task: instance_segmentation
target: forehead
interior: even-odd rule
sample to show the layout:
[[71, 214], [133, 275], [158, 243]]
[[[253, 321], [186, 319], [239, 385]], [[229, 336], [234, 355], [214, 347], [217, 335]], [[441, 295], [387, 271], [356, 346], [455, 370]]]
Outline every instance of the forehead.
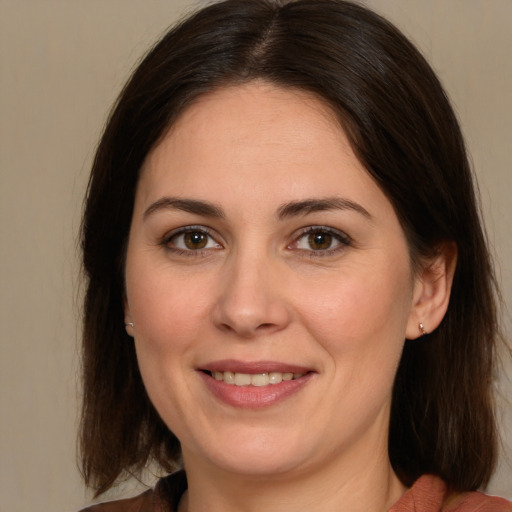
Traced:
[[278, 87], [258, 80], [245, 85], [224, 87], [201, 96], [183, 111], [167, 133], [149, 154], [143, 167], [143, 174], [155, 173], [158, 168], [172, 173], [179, 165], [182, 172], [173, 172], [177, 179], [179, 173], [183, 179], [186, 173], [192, 180], [195, 173], [208, 164], [210, 176], [219, 167], [225, 177], [231, 166], [235, 166], [239, 174], [249, 168], [255, 177], [265, 167], [272, 173], [278, 170], [283, 173], [292, 159], [300, 167], [309, 167], [312, 173], [320, 162], [330, 159], [334, 164], [340, 155], [351, 157], [355, 165], [363, 171], [363, 167], [355, 158], [349, 142], [334, 111], [323, 101], [311, 93], [301, 90]]
[[173, 126], [147, 157], [138, 186], [136, 198], [136, 211], [165, 196], [180, 197], [209, 201], [221, 205], [229, 213], [247, 216], [259, 211], [274, 212], [284, 203], [314, 198], [340, 197], [362, 204], [366, 210], [373, 209], [376, 215], [394, 214], [390, 203], [355, 155], [348, 139], [334, 111], [324, 102], [311, 93], [300, 90], [283, 88], [263, 82], [252, 82], [244, 85], [225, 87], [204, 95], [183, 111]]
[[198, 116], [202, 119], [208, 117], [215, 122], [222, 122], [228, 120], [225, 115], [227, 109], [234, 109], [230, 114], [239, 114], [232, 120], [249, 124], [253, 122], [270, 121], [274, 122], [285, 114], [287, 117], [297, 113], [302, 117], [309, 109], [309, 115], [305, 118], [306, 122], [310, 116], [315, 118], [318, 123], [322, 117], [326, 127], [344, 132], [335, 110], [323, 98], [312, 92], [303, 89], [275, 84], [263, 79], [257, 79], [243, 84], [229, 84], [200, 95], [179, 114], [169, 131], [171, 133], [180, 129], [183, 124], [189, 124]]

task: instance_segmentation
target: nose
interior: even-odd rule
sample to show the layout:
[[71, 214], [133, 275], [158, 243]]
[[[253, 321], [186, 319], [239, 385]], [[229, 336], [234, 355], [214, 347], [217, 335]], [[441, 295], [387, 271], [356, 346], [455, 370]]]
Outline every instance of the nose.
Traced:
[[278, 272], [269, 261], [262, 258], [244, 258], [240, 257], [226, 266], [222, 275], [219, 290], [219, 294], [213, 310], [213, 321], [218, 328], [226, 332], [230, 332], [242, 338], [249, 339], [264, 334], [269, 334], [283, 330], [291, 321], [291, 309], [284, 290], [283, 281], [280, 277]]

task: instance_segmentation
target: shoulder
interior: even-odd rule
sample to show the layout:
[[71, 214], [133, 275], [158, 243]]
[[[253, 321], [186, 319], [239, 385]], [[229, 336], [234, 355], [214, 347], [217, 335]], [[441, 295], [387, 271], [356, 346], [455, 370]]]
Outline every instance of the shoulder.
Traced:
[[101, 503], [85, 508], [80, 512], [151, 512], [156, 511], [154, 507], [154, 497], [155, 493], [153, 489], [151, 489], [135, 497], [131, 498]]
[[80, 512], [172, 512], [176, 511], [181, 497], [187, 486], [186, 477], [184, 471], [180, 471], [159, 480], [154, 489], [149, 489], [136, 497], [97, 504], [84, 509]]
[[431, 475], [422, 475], [404, 495], [388, 512], [512, 512], [512, 504], [508, 501], [502, 498], [486, 495], [480, 492], [466, 492], [453, 495], [448, 492], [446, 484], [438, 477]]
[[512, 503], [505, 499], [495, 496], [491, 496], [478, 492], [469, 492], [467, 493], [463, 493], [456, 497], [443, 508], [443, 512], [512, 512]]

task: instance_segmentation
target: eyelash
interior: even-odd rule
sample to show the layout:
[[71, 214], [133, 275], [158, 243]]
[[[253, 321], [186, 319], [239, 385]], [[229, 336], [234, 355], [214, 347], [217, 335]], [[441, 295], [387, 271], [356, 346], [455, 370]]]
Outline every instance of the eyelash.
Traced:
[[[200, 226], [190, 225], [191, 226], [186, 226], [173, 231], [165, 235], [159, 244], [165, 247], [169, 251], [180, 256], [195, 257], [206, 256], [210, 250], [216, 250], [222, 247], [211, 234], [211, 230], [204, 226]], [[171, 245], [174, 240], [181, 236], [193, 233], [205, 235], [208, 239], [207, 244], [213, 240], [218, 247], [212, 248], [213, 247], [194, 249], [182, 249], [176, 246]]]
[[316, 234], [327, 235], [332, 237], [333, 241], [339, 242], [336, 246], [331, 248], [315, 250], [311, 249], [302, 249], [298, 248], [296, 249], [308, 255], [309, 257], [314, 258], [330, 256], [339, 252], [352, 245], [352, 239], [344, 232], [324, 226], [312, 226], [302, 230], [299, 235], [288, 247], [291, 247], [298, 244], [301, 239]]
[[[329, 256], [344, 250], [347, 247], [352, 245], [352, 240], [346, 233], [324, 226], [310, 226], [300, 231], [299, 235], [287, 247], [287, 248], [296, 250], [312, 258]], [[207, 256], [209, 251], [221, 249], [222, 245], [217, 242], [210, 229], [204, 226], [198, 226], [193, 225], [180, 228], [165, 235], [159, 243], [169, 251], [180, 256], [193, 257]], [[205, 235], [209, 240], [205, 243], [215, 242], [216, 247], [207, 247], [195, 249], [183, 249], [172, 244], [178, 237], [185, 235], [194, 233]], [[335, 247], [315, 250], [296, 247], [304, 237], [308, 237], [315, 234], [331, 236], [333, 240], [338, 243]]]

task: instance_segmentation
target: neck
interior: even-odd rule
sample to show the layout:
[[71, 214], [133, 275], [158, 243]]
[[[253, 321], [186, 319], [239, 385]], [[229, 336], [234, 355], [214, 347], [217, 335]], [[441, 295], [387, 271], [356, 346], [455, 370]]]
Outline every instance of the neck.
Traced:
[[191, 454], [184, 454], [189, 488], [180, 505], [179, 512], [261, 512], [289, 512], [339, 510], [346, 512], [381, 512], [390, 508], [406, 490], [392, 470], [386, 448], [376, 451], [374, 445], [365, 448], [363, 457], [360, 449], [356, 450], [357, 458], [345, 453], [343, 457], [333, 456], [332, 460], [323, 463], [321, 467], [314, 467], [289, 473], [266, 476], [242, 475], [209, 467], [200, 461], [196, 461]]

